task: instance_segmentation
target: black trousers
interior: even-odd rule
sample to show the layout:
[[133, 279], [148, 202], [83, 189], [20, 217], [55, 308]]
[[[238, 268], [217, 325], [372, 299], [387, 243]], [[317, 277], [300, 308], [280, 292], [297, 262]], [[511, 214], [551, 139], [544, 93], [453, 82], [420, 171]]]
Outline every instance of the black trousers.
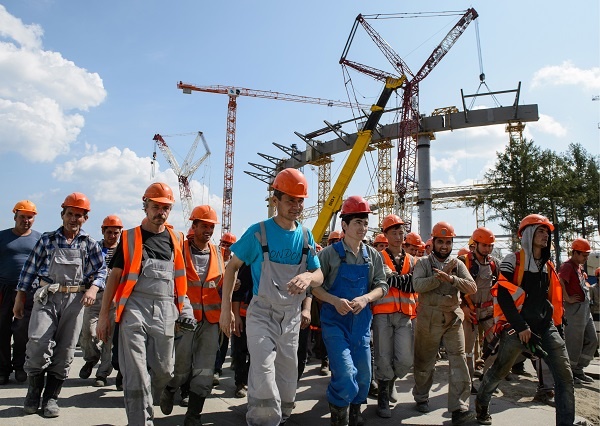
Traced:
[[[24, 316], [21, 320], [13, 317], [13, 308], [16, 296], [16, 292], [14, 287], [6, 286], [0, 286], [0, 375], [7, 376], [14, 370], [22, 370], [25, 362], [25, 351], [28, 338], [28, 330], [29, 322], [33, 305], [33, 292], [27, 292], [24, 312]], [[11, 340], [12, 342], [12, 357], [11, 354]]]

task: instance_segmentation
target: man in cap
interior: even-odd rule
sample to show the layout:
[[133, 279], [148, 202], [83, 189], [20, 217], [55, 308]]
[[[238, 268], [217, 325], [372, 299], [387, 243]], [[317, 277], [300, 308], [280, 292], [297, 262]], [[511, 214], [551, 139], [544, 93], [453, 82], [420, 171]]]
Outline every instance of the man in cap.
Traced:
[[110, 309], [114, 298], [117, 307], [115, 320], [119, 327], [118, 350], [119, 367], [123, 375], [124, 399], [129, 426], [154, 424], [153, 397], [160, 398], [163, 389], [173, 377], [174, 362], [173, 358], [175, 323], [183, 309], [187, 290], [186, 270], [183, 251], [184, 234], [174, 231], [166, 222], [175, 200], [171, 188], [165, 183], [155, 182], [147, 188], [142, 198], [146, 221], [139, 226], [122, 232], [120, 241], [109, 265], [111, 270], [103, 298], [97, 330], [98, 338], [107, 343], [110, 333]]
[[464, 335], [462, 324], [465, 315], [460, 308], [460, 293], [471, 294], [476, 292], [477, 286], [464, 264], [451, 255], [453, 239], [456, 235], [452, 226], [446, 222], [439, 222], [434, 225], [431, 233], [433, 246], [431, 255], [418, 259], [413, 271], [413, 288], [419, 295], [419, 309], [417, 313], [415, 332], [414, 372], [415, 385], [413, 389], [413, 395], [417, 405], [417, 410], [424, 413], [429, 412], [429, 394], [432, 384], [437, 352], [443, 338], [451, 373], [449, 377], [448, 408], [452, 415], [452, 425], [459, 425], [474, 418], [474, 413], [469, 410], [470, 382], [465, 354]]
[[[80, 378], [87, 379], [91, 374], [93, 368], [100, 360], [100, 365], [97, 370], [94, 383], [94, 386], [99, 387], [106, 386], [107, 382], [107, 378], [113, 370], [111, 362], [112, 354], [112, 337], [106, 344], [97, 338], [96, 329], [104, 292], [100, 290], [97, 295], [95, 303], [91, 306], [84, 308], [82, 335], [80, 340], [85, 362], [79, 373]], [[111, 259], [118, 244], [123, 225], [121, 219], [115, 215], [109, 215], [103, 221], [101, 228], [103, 238], [100, 243], [106, 264], [109, 264]], [[114, 305], [110, 317], [114, 328]]]
[[501, 263], [499, 279], [492, 289], [494, 300], [494, 313], [497, 332], [501, 333], [497, 357], [492, 366], [485, 372], [476, 400], [477, 419], [480, 424], [491, 425], [492, 420], [489, 410], [489, 404], [493, 393], [501, 380], [505, 378], [516, 360], [524, 350], [538, 357], [543, 357], [555, 379], [556, 425], [573, 425], [575, 417], [575, 402], [573, 377], [565, 344], [554, 324], [561, 324], [563, 313], [562, 288], [550, 258], [551, 232], [554, 228], [553, 224], [545, 217], [538, 214], [532, 214], [525, 217], [520, 223], [517, 235], [521, 240], [521, 248], [518, 252], [508, 254]]
[[289, 418], [293, 409], [297, 384], [297, 352], [300, 324], [300, 309], [308, 287], [320, 286], [323, 279], [319, 261], [314, 250], [315, 243], [310, 231], [298, 222], [304, 206], [304, 200], [308, 195], [308, 184], [303, 174], [296, 169], [288, 168], [278, 173], [272, 184], [274, 194], [271, 200], [277, 209], [276, 216], [265, 221], [252, 225], [231, 248], [234, 254], [226, 269], [223, 288], [223, 296], [220, 325], [224, 333], [229, 336], [235, 329], [235, 319], [232, 312], [231, 301], [236, 273], [244, 263], [250, 265], [253, 279], [253, 297], [248, 309], [246, 324], [247, 341], [251, 360], [248, 383], [248, 409], [246, 417], [248, 425], [276, 426]]
[[189, 219], [192, 221], [193, 238], [187, 240], [184, 244], [184, 252], [188, 285], [187, 295], [193, 308], [194, 319], [198, 322], [191, 330], [181, 324], [175, 338], [175, 375], [163, 391], [160, 400], [160, 406], [163, 413], [168, 415], [172, 412], [174, 395], [177, 389], [185, 383], [191, 375], [189, 386], [189, 400], [184, 422], [185, 426], [201, 425], [201, 414], [206, 398], [211, 394], [213, 375], [218, 346], [219, 322], [221, 299], [219, 292], [224, 271], [224, 265], [220, 248], [210, 242], [215, 226], [218, 222], [215, 210], [206, 204], [194, 208]]
[[594, 356], [598, 343], [590, 306], [590, 299], [584, 274], [583, 265], [587, 262], [591, 249], [590, 242], [583, 238], [576, 238], [571, 245], [571, 257], [561, 265], [559, 272], [560, 281], [563, 288], [563, 295], [565, 314], [565, 325], [564, 329], [565, 339], [575, 383], [593, 383], [594, 379], [584, 373], [583, 369], [587, 367]]
[[[25, 361], [25, 350], [28, 338], [28, 328], [33, 302], [33, 292], [27, 292], [23, 319], [19, 319], [14, 316], [13, 309], [17, 293], [16, 288], [21, 270], [29, 254], [41, 236], [39, 232], [32, 229], [37, 211], [35, 204], [28, 200], [23, 200], [16, 203], [13, 209], [15, 225], [11, 228], [0, 231], [0, 385], [4, 385], [8, 382], [10, 374], [14, 369], [16, 381], [21, 383], [27, 380], [27, 375], [23, 369]], [[11, 338], [13, 342], [11, 358]]]
[[28, 375], [29, 386], [23, 409], [27, 415], [37, 413], [43, 389], [42, 408], [44, 417], [57, 417], [60, 412], [57, 400], [74, 358], [75, 347], [81, 331], [84, 306], [93, 306], [98, 291], [105, 287], [106, 267], [100, 245], [82, 229], [91, 209], [89, 200], [84, 194], [76, 192], [67, 196], [61, 206], [62, 226], [55, 231], [43, 233], [30, 254], [21, 271], [14, 308], [14, 316], [21, 319], [24, 314], [24, 304], [27, 293], [40, 282], [34, 296], [34, 304], [29, 325], [25, 369]]

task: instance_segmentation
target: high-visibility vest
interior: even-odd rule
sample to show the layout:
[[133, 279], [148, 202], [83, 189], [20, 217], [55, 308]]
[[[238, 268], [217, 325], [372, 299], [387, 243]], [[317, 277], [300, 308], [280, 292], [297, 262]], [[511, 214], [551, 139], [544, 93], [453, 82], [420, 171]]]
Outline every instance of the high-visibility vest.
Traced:
[[[513, 282], [509, 281], [500, 271], [498, 281], [492, 288], [491, 293], [493, 297], [494, 309], [494, 321], [496, 325], [496, 331], [508, 326], [510, 326], [497, 300], [498, 288], [501, 286], [507, 289], [511, 295], [517, 309], [520, 314], [526, 297], [526, 293], [521, 287], [522, 282], [525, 270], [525, 251], [522, 249], [515, 253], [516, 259], [513, 277]], [[550, 283], [549, 281], [548, 299], [551, 303], [553, 307], [553, 312], [552, 319], [555, 325], [561, 325], [564, 311], [563, 304], [562, 289], [558, 275], [552, 262], [548, 260], [546, 264]]]
[[[132, 229], [123, 231], [121, 237], [124, 260], [124, 265], [120, 281], [115, 294], [116, 312], [116, 322], [118, 323], [125, 308], [128, 299], [132, 292], [134, 287], [138, 280], [142, 264], [142, 257], [143, 247], [141, 230], [141, 226]], [[174, 277], [176, 304], [180, 313], [182, 310], [185, 297], [187, 290], [187, 283], [183, 252], [183, 246], [184, 236], [180, 233], [176, 233], [171, 227], [165, 227], [170, 235], [173, 246], [174, 258]]]
[[[387, 314], [400, 312], [408, 316], [412, 319], [416, 317], [416, 309], [418, 298], [417, 293], [412, 293], [404, 292], [397, 288], [390, 287], [387, 295], [371, 304], [372, 312], [374, 315], [379, 314]], [[397, 272], [401, 275], [409, 274], [412, 268], [417, 261], [407, 253], [406, 252], [401, 270]], [[383, 250], [381, 254], [385, 263], [392, 271], [396, 271], [396, 267], [387, 250]]]
[[[477, 275], [473, 275], [471, 268], [475, 260], [475, 256], [473, 252], [469, 252], [468, 254], [458, 257], [459, 260], [463, 261], [469, 272], [474, 280], [476, 279]], [[496, 262], [491, 258], [489, 263], [491, 270], [493, 278], [493, 283], [496, 283], [498, 279]], [[476, 307], [473, 303], [470, 295], [460, 293], [461, 295], [471, 310], [471, 306]], [[483, 303], [478, 307], [482, 309], [486, 307], [492, 306], [492, 302], [488, 301]]]
[[219, 293], [224, 271], [224, 265], [220, 250], [214, 244], [209, 243], [210, 252], [209, 257], [208, 269], [204, 283], [200, 280], [191, 257], [190, 241], [188, 239], [184, 244], [184, 252], [186, 267], [186, 273], [188, 282], [187, 295], [193, 308], [194, 316], [197, 321], [202, 321], [204, 316], [208, 322], [213, 324], [219, 322], [221, 307], [221, 297]]

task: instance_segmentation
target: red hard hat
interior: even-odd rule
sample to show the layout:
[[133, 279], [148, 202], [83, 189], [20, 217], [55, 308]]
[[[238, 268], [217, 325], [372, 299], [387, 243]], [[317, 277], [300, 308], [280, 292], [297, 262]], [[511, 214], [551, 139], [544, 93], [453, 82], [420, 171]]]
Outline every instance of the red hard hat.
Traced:
[[308, 198], [308, 186], [307, 181], [303, 173], [296, 169], [292, 168], [286, 168], [277, 174], [272, 185], [273, 189], [277, 190], [290, 196], [300, 198]]
[[61, 205], [62, 208], [70, 207], [79, 208], [89, 212], [91, 210], [90, 205], [89, 199], [82, 193], [78, 192], [73, 192], [75, 193], [70, 194], [66, 197], [64, 201]]
[[18, 202], [17, 202], [14, 207], [13, 209], [13, 213], [17, 213], [17, 211], [21, 211], [31, 213], [35, 215], [38, 212], [34, 203], [28, 200], [22, 200]]
[[224, 233], [221, 237], [221, 241], [223, 242], [227, 242], [231, 244], [234, 244], [237, 240], [236, 236], [234, 234], [227, 232], [228, 233]]
[[431, 236], [435, 238], [451, 238], [456, 236], [453, 226], [446, 222], [441, 222], [434, 224], [432, 231]]
[[335, 231], [331, 231], [328, 237], [328, 242], [332, 240], [333, 239], [338, 239], [338, 240], [342, 238], [341, 231], [333, 230]]
[[109, 215], [104, 219], [102, 224], [102, 228], [109, 227], [116, 227], [123, 228], [123, 225], [121, 220], [118, 216], [114, 215]]
[[486, 244], [494, 244], [495, 240], [495, 237], [492, 231], [482, 226], [476, 229], [473, 233], [471, 239], [475, 242]]
[[172, 189], [168, 185], [164, 183], [159, 182], [155, 182], [150, 185], [146, 190], [143, 197], [143, 200], [151, 200], [159, 203], [168, 204], [174, 204], [175, 200]]
[[420, 246], [422, 244], [422, 240], [420, 236], [415, 232], [411, 232], [406, 235], [404, 243], [416, 246]]
[[548, 227], [550, 231], [554, 231], [554, 227], [550, 220], [544, 216], [537, 214], [531, 214], [522, 219], [519, 225], [517, 236], [520, 237], [522, 236], [522, 232], [525, 227], [532, 225], [542, 225]]
[[590, 243], [585, 239], [581, 238], [577, 238], [572, 242], [571, 247], [572, 250], [586, 253], [590, 253], [591, 252], [591, 248]]
[[379, 233], [381, 234], [376, 235], [375, 239], [374, 240], [374, 244], [383, 243], [388, 244], [388, 241], [384, 234]]
[[368, 203], [363, 197], [359, 196], [350, 196], [343, 202], [341, 210], [340, 215], [356, 214], [365, 213], [372, 213]]
[[402, 219], [398, 216], [394, 214], [390, 214], [383, 219], [382, 224], [382, 231], [385, 232], [391, 227], [397, 225], [403, 225], [404, 223]]
[[216, 212], [213, 208], [208, 205], [202, 205], [194, 208], [190, 216], [189, 220], [193, 221], [198, 220], [214, 224], [218, 224], [218, 220]]

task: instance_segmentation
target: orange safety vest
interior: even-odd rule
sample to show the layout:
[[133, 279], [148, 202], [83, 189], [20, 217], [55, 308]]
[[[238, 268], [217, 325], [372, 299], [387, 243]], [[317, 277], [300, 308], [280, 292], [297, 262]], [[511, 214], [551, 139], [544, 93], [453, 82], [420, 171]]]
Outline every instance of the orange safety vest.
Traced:
[[[400, 312], [410, 317], [411, 319], [416, 318], [416, 309], [418, 298], [417, 293], [412, 293], [404, 292], [397, 288], [390, 287], [387, 295], [371, 304], [372, 312], [374, 315], [379, 314], [387, 314]], [[416, 262], [413, 257], [406, 253], [400, 274], [404, 275], [409, 273]], [[383, 250], [381, 254], [385, 263], [392, 271], [397, 271], [394, 263], [387, 251]]]
[[[521, 312], [524, 302], [526, 298], [526, 294], [521, 287], [522, 280], [525, 270], [525, 252], [522, 248], [520, 251], [515, 253], [516, 257], [516, 262], [513, 277], [514, 283], [505, 278], [500, 271], [498, 282], [492, 287], [491, 292], [493, 297], [494, 309], [494, 321], [496, 325], [496, 330], [498, 331], [510, 325], [504, 315], [500, 306], [497, 301], [498, 287], [501, 286], [507, 289], [511, 295], [518, 312]], [[552, 320], [556, 326], [561, 325], [564, 310], [563, 305], [562, 289], [558, 275], [552, 262], [548, 261], [546, 264], [550, 281], [548, 295], [548, 299], [553, 306], [553, 311]]]
[[218, 292], [223, 277], [224, 265], [220, 250], [214, 244], [209, 243], [210, 252], [207, 275], [204, 283], [200, 280], [191, 257], [190, 241], [189, 240], [184, 243], [184, 251], [186, 267], [186, 273], [188, 282], [187, 295], [193, 308], [194, 316], [197, 321], [201, 321], [204, 316], [209, 323], [213, 324], [219, 322], [221, 307], [221, 297]]
[[[141, 270], [143, 245], [142, 241], [141, 226], [132, 229], [123, 231], [121, 237], [124, 260], [124, 267], [119, 284], [115, 293], [116, 313], [116, 323], [120, 322], [121, 315], [137, 281]], [[167, 231], [169, 232], [174, 249], [174, 278], [176, 302], [177, 307], [180, 313], [182, 311], [185, 297], [187, 290], [187, 283], [183, 253], [183, 245], [184, 237], [182, 233], [177, 233], [170, 227], [166, 227]]]

